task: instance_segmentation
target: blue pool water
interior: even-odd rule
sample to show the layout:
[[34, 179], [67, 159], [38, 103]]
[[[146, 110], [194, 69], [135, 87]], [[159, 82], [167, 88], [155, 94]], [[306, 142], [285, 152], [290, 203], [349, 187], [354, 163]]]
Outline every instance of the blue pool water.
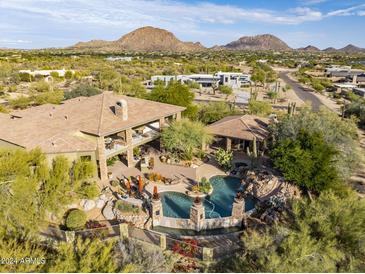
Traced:
[[[213, 193], [204, 199], [205, 214], [207, 219], [223, 217], [227, 217], [231, 215], [233, 201], [237, 192], [242, 186], [239, 178], [231, 177], [216, 176], [209, 179], [213, 187]], [[173, 192], [164, 192], [161, 197], [162, 199], [163, 215], [167, 217], [180, 218], [184, 218], [188, 219], [190, 215], [190, 208], [193, 203], [193, 199], [183, 193]], [[246, 211], [253, 209], [255, 204], [253, 198], [246, 198], [245, 203]]]

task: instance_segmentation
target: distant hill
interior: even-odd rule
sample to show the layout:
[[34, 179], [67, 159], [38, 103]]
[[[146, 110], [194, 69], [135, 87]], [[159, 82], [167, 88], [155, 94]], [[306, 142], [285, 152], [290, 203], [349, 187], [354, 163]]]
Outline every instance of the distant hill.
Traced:
[[333, 47], [329, 47], [325, 49], [322, 51], [327, 52], [335, 52], [338, 50]]
[[345, 52], [353, 53], [358, 52], [365, 52], [365, 49], [363, 48], [358, 47], [351, 44], [348, 45], [342, 48], [338, 49], [338, 51]]
[[296, 50], [302, 51], [306, 51], [311, 52], [320, 51], [320, 49], [314, 46], [310, 45], [309, 45], [306, 47], [299, 48]]
[[271, 50], [282, 51], [291, 50], [291, 49], [287, 44], [277, 37], [273, 35], [269, 34], [264, 34], [262, 35], [250, 36], [246, 36], [242, 37], [237, 40], [230, 43], [224, 46], [226, 49], [235, 50]]
[[115, 41], [94, 40], [87, 42], [80, 42], [71, 47], [73, 49], [97, 50], [104, 51], [115, 51], [122, 50], [142, 52], [149, 51], [164, 51], [183, 52], [204, 50], [205, 48], [199, 43], [183, 42], [178, 39], [170, 32], [166, 30], [147, 26], [135, 30], [123, 36], [119, 39]]

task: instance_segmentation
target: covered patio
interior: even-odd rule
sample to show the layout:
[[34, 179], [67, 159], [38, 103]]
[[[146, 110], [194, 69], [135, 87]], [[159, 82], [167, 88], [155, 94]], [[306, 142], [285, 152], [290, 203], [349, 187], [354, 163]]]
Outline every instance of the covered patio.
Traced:
[[212, 124], [207, 127], [209, 133], [215, 136], [215, 145], [220, 147], [224, 146], [227, 151], [236, 150], [246, 151], [246, 148], [250, 147], [255, 140], [257, 143], [257, 147], [260, 148], [267, 139], [269, 135], [268, 127], [269, 123], [269, 119], [264, 118], [253, 115], [247, 115], [243, 115], [228, 116]]
[[[169, 164], [161, 162], [160, 157], [159, 159], [160, 153], [157, 149], [150, 148], [147, 156], [149, 159], [153, 158], [153, 168], [149, 168], [148, 170], [141, 168], [141, 161], [135, 162], [132, 166], [128, 166], [121, 161], [117, 161], [112, 165], [108, 167], [109, 177], [110, 175], [110, 180], [115, 180], [120, 181], [127, 178], [132, 177], [137, 178], [135, 177], [142, 176], [147, 181], [151, 182], [146, 186], [146, 190], [152, 195], [153, 187], [157, 184], [159, 191], [173, 191], [184, 192], [190, 187], [195, 184], [195, 182], [197, 179], [197, 169], [195, 168], [177, 165]], [[152, 174], [159, 174], [162, 178], [166, 178], [172, 183], [156, 183], [148, 180], [148, 174]]]

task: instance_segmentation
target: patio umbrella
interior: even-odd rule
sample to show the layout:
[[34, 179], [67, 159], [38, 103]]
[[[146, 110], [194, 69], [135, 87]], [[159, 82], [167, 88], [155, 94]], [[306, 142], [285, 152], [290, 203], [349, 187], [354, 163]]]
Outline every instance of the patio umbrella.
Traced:
[[126, 179], [126, 183], [127, 193], [130, 194], [131, 192], [131, 184], [129, 179]]
[[138, 186], [139, 193], [142, 193], [143, 191], [144, 184], [142, 178], [141, 174], [139, 177]]
[[159, 197], [157, 186], [154, 186], [153, 191], [153, 199], [158, 199]]

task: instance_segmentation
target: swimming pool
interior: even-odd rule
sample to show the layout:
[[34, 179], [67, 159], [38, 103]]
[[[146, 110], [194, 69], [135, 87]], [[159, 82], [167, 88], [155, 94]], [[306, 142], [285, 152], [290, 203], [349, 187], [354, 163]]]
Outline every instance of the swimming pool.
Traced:
[[[234, 177], [215, 176], [210, 179], [210, 181], [213, 187], [213, 193], [205, 198], [203, 202], [205, 209], [205, 218], [210, 219], [230, 216], [232, 211], [232, 205], [237, 191], [243, 188], [239, 179]], [[163, 192], [161, 196], [163, 211], [163, 215], [167, 217], [188, 219], [190, 215], [190, 208], [193, 203], [193, 198], [190, 197], [182, 193], [174, 192]], [[249, 197], [245, 199], [245, 207], [246, 211], [253, 209], [255, 204], [253, 198]]]

